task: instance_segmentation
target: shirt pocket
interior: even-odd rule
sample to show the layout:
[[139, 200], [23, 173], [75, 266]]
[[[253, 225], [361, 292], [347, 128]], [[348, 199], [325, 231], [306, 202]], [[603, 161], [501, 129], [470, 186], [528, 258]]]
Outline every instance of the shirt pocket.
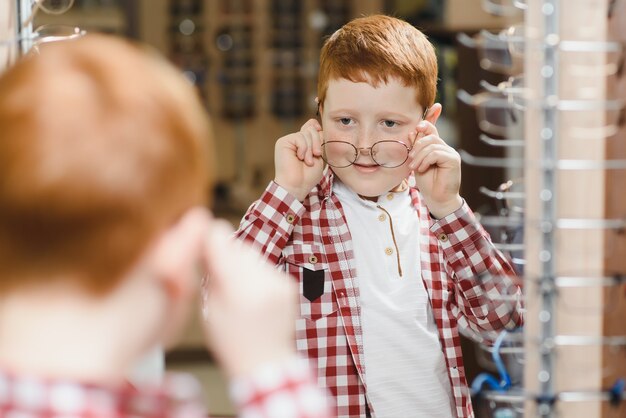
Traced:
[[321, 246], [310, 244], [295, 244], [283, 249], [283, 255], [287, 272], [298, 280], [299, 288], [299, 300], [301, 317], [315, 321], [338, 311], [338, 305], [333, 289], [333, 285], [326, 258]]

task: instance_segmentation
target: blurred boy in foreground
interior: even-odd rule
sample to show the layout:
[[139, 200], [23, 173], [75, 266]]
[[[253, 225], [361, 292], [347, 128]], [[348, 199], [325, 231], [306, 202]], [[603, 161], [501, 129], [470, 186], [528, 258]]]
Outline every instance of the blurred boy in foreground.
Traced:
[[0, 78], [0, 416], [53, 417], [205, 417], [197, 383], [187, 376], [168, 376], [160, 387], [135, 388], [124, 382], [131, 366], [152, 347], [173, 341], [188, 313], [202, 271], [207, 271], [204, 314], [213, 351], [231, 380], [231, 391], [241, 416], [293, 417], [327, 417], [326, 401], [307, 368], [294, 357], [292, 327], [296, 298], [291, 282], [260, 262], [250, 250], [230, 240], [231, 229], [222, 222], [214, 220], [206, 209], [213, 161], [208, 121], [191, 85], [164, 61], [123, 41], [105, 36], [89, 35], [80, 40], [57, 43], [19, 62]]

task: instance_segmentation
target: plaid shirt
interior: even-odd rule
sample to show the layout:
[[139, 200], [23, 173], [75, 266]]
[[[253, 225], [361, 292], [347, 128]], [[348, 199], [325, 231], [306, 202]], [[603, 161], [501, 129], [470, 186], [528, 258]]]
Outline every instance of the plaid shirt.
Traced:
[[[340, 202], [332, 192], [333, 173], [328, 169], [321, 181], [301, 203], [276, 183], [271, 182], [259, 200], [252, 204], [241, 222], [236, 235], [255, 244], [269, 261], [283, 268], [298, 280], [300, 288], [300, 316], [296, 323], [296, 348], [311, 359], [317, 367], [319, 384], [329, 389], [335, 398], [337, 415], [343, 417], [365, 417], [372, 408], [367, 403], [358, 281], [350, 232]], [[514, 271], [504, 256], [495, 249], [488, 236], [465, 203], [459, 210], [440, 220], [433, 220], [416, 189], [410, 188], [412, 202], [420, 222], [421, 276], [428, 293], [450, 379], [454, 401], [453, 409], [459, 418], [470, 418], [474, 416], [465, 375], [458, 328], [473, 329], [478, 336], [521, 325], [519, 290], [509, 278], [514, 277]], [[513, 294], [513, 298], [491, 297], [502, 293]]]
[[[206, 410], [201, 401], [201, 387], [194, 378], [186, 374], [168, 374], [160, 387], [138, 389], [128, 384], [118, 387], [106, 387], [65, 380], [46, 379], [30, 376], [13, 374], [0, 369], [0, 417], [7, 418], [195, 418], [207, 418]], [[329, 418], [331, 413], [325, 395], [317, 386], [308, 365], [296, 361], [283, 365], [275, 365], [264, 367], [252, 376], [234, 382], [231, 387], [231, 394], [242, 418]]]

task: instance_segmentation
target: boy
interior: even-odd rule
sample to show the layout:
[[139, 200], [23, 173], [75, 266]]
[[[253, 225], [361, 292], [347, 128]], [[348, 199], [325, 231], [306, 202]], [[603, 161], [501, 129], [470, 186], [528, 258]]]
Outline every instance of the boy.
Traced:
[[[473, 416], [461, 355], [459, 327], [467, 325], [478, 331], [495, 331], [520, 325], [519, 304], [509, 305], [502, 299], [489, 300], [485, 295], [510, 286], [504, 278], [514, 273], [505, 258], [496, 250], [460, 195], [460, 156], [439, 137], [435, 124], [442, 108], [435, 102], [437, 67], [434, 49], [421, 32], [400, 19], [380, 15], [355, 19], [334, 33], [325, 43], [321, 52], [317, 99], [321, 121], [308, 120], [298, 132], [280, 138], [275, 145], [275, 177], [259, 200], [250, 207], [237, 230], [238, 237], [255, 243], [267, 259], [279, 265], [298, 279], [300, 290], [300, 317], [296, 323], [297, 348], [317, 365], [319, 383], [334, 394], [338, 416], [418, 417], [443, 418]], [[495, 284], [478, 278], [497, 279]]]
[[[205, 316], [213, 352], [232, 381], [233, 397], [243, 417], [327, 417], [329, 412], [310, 372], [294, 358], [292, 317], [296, 291], [272, 268], [258, 264], [255, 252], [231, 241], [232, 229], [210, 218], [206, 209], [213, 152], [206, 146], [211, 137], [205, 113], [191, 85], [166, 62], [123, 41], [104, 36], [89, 35], [82, 39], [51, 44], [36, 55], [24, 58], [0, 78], [0, 417], [11, 417], [192, 418], [205, 416], [197, 383], [185, 376], [168, 376], [160, 387], [134, 387], [125, 381], [130, 369], [148, 350], [174, 338], [186, 318], [195, 293], [200, 265], [208, 271]], [[253, 275], [263, 281], [248, 280]]]

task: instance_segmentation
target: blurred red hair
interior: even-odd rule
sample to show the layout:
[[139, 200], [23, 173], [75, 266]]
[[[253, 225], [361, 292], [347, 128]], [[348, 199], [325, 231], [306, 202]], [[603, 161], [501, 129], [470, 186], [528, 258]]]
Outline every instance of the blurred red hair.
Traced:
[[37, 55], [26, 57], [0, 77], [0, 292], [40, 280], [68, 279], [78, 281], [95, 293], [101, 294], [113, 288], [143, 252], [155, 236], [169, 226], [191, 206], [207, 204], [207, 195], [211, 182], [211, 137], [208, 119], [192, 85], [170, 65], [153, 53], [116, 38], [102, 35], [88, 35], [81, 39], [50, 44]]

